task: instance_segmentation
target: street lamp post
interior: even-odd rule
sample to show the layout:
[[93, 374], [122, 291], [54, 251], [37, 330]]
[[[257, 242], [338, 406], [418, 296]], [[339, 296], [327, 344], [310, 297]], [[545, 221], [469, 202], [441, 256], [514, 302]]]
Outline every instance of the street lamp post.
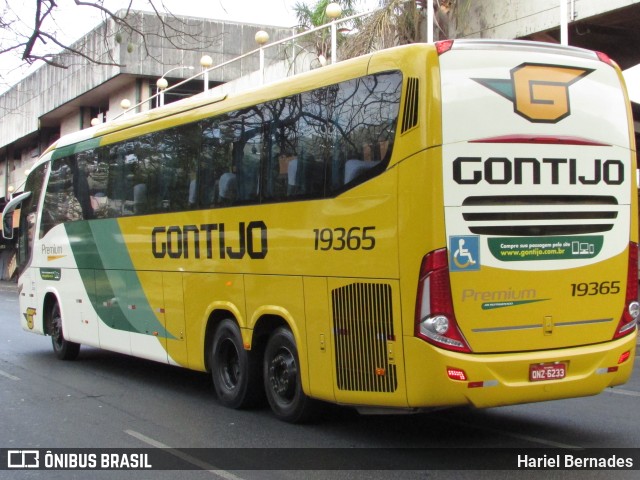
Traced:
[[203, 76], [204, 90], [205, 92], [209, 90], [209, 69], [213, 64], [213, 60], [211, 56], [207, 55], [203, 55], [200, 60], [200, 65], [204, 68]]
[[434, 27], [435, 13], [432, 5], [430, 1], [427, 10], [427, 43], [433, 43], [435, 39], [434, 36]]
[[269, 41], [269, 36], [267, 32], [263, 30], [259, 30], [261, 31], [256, 32], [255, 37], [254, 36], [256, 42], [259, 46], [259, 60], [260, 64], [259, 66], [260, 72], [260, 76], [261, 84], [265, 83], [264, 82], [264, 45]]
[[192, 66], [179, 66], [172, 68], [166, 72], [156, 81], [157, 93], [159, 100], [159, 106], [164, 106], [164, 92], [168, 87], [168, 82], [165, 77], [171, 72], [180, 69], [187, 69], [192, 70], [195, 68]]
[[342, 13], [342, 9], [338, 3], [333, 2], [327, 5], [325, 12], [328, 17], [331, 18], [331, 63], [334, 64], [337, 62], [337, 29], [336, 20]]

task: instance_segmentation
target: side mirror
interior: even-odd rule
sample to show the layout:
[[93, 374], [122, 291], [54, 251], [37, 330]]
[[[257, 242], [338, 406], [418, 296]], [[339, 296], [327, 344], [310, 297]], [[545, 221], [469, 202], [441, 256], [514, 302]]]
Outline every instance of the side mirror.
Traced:
[[2, 230], [2, 234], [5, 239], [12, 239], [13, 237], [13, 216], [14, 215], [10, 214], [9, 215], [3, 216]]
[[17, 206], [23, 201], [31, 195], [31, 192], [24, 192], [14, 197], [7, 203], [2, 212], [2, 234], [5, 239], [13, 239], [13, 213]]

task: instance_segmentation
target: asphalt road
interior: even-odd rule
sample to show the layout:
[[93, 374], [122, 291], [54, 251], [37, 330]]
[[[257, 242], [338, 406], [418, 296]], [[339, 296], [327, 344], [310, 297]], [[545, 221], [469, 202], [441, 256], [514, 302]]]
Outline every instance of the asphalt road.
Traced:
[[[260, 451], [242, 449], [277, 448], [269, 451], [273, 460], [296, 459], [300, 448], [363, 449], [371, 459], [371, 452], [389, 453], [384, 448], [444, 448], [443, 455], [468, 457], [479, 451], [490, 460], [492, 453], [504, 448], [517, 448], [539, 457], [543, 448], [572, 453], [591, 448], [634, 448], [640, 462], [640, 359], [635, 357], [636, 370], [629, 383], [593, 397], [481, 410], [458, 408], [417, 415], [397, 416], [361, 416], [347, 408], [327, 406], [324, 417], [316, 424], [301, 426], [285, 424], [274, 419], [267, 408], [244, 411], [229, 410], [218, 404], [208, 375], [90, 348], [83, 347], [78, 360], [71, 362], [58, 361], [52, 353], [50, 338], [27, 333], [20, 330], [17, 296], [12, 285], [0, 283], [0, 449], [113, 448], [164, 448], [167, 454], [193, 468], [199, 467], [207, 470], [173, 471], [102, 472], [72, 471], [0, 471], [0, 478], [95, 479], [192, 478], [237, 480], [293, 478], [343, 479], [366, 478], [439, 479], [443, 478], [486, 479], [502, 478], [591, 479], [640, 478], [640, 471], [558, 470], [537, 471], [453, 470], [414, 470], [398, 472], [375, 468], [375, 460], [370, 470], [309, 470], [221, 470], [188, 448], [230, 448], [229, 453], [253, 455]], [[350, 457], [349, 449], [339, 451]], [[429, 450], [435, 457], [440, 450]]]

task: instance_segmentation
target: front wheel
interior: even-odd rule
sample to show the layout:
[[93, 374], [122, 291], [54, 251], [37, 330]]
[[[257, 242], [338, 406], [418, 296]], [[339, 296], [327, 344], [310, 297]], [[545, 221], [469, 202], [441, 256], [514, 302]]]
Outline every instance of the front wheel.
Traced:
[[311, 420], [317, 412], [317, 403], [303, 392], [301, 381], [297, 347], [292, 333], [288, 328], [280, 327], [272, 333], [266, 346], [263, 367], [263, 374], [267, 399], [275, 416], [281, 420], [291, 423], [301, 423]]
[[52, 344], [55, 355], [62, 360], [73, 360], [77, 358], [80, 350], [80, 344], [66, 340], [64, 336], [62, 325], [62, 318], [59, 305], [56, 302], [51, 309], [49, 315], [49, 330], [52, 340]]

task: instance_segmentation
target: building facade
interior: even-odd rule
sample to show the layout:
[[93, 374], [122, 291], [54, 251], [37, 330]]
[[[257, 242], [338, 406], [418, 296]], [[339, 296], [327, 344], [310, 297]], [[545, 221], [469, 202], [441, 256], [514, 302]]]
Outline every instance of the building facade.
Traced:
[[[6, 198], [11, 193], [19, 191], [29, 169], [44, 150], [60, 136], [89, 127], [92, 123], [110, 120], [123, 112], [122, 100], [127, 99], [139, 111], [155, 107], [158, 101], [147, 101], [157, 90], [156, 81], [163, 76], [170, 86], [201, 71], [201, 59], [205, 54], [217, 65], [257, 48], [255, 33], [265, 29], [273, 41], [291, 36], [291, 29], [182, 17], [177, 27], [182, 33], [174, 38], [163, 38], [159, 35], [147, 35], [144, 46], [139, 38], [122, 40], [112, 20], [105, 21], [72, 46], [92, 53], [93, 57], [111, 65], [96, 65], [76, 56], [60, 55], [57, 60], [65, 64], [67, 68], [44, 65], [0, 96], [0, 197]], [[209, 76], [210, 86], [215, 86], [246, 75], [258, 69], [258, 58], [255, 56], [214, 71]], [[133, 21], [149, 32], [166, 30], [155, 13], [134, 12]], [[189, 82], [166, 95], [166, 103], [203, 90], [203, 81]], [[161, 21], [171, 22], [172, 18]]]

